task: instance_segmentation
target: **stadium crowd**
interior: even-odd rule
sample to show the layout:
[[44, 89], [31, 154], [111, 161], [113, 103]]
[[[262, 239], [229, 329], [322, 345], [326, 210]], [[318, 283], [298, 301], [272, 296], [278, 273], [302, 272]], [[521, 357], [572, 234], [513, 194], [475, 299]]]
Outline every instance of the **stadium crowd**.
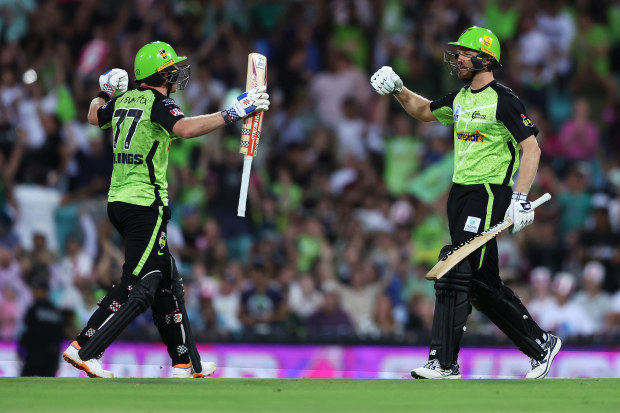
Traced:
[[[144, 0], [3, 0], [0, 11], [0, 340], [17, 340], [34, 285], [42, 279], [49, 283], [51, 301], [63, 311], [65, 337], [73, 337], [121, 273], [123, 244], [106, 217], [106, 193], [112, 166], [110, 136], [85, 121], [89, 102], [98, 93], [98, 75], [115, 66], [131, 72], [137, 48], [154, 39], [168, 42], [192, 64], [188, 89], [173, 95], [188, 115], [217, 112], [245, 87], [247, 53], [257, 50], [269, 58], [268, 90], [273, 103], [264, 120], [259, 152], [254, 162], [246, 219], [236, 217], [242, 158], [239, 152], [240, 124], [195, 140], [176, 140], [170, 147], [169, 198], [173, 213], [167, 240], [184, 276], [190, 315], [198, 341], [427, 344], [433, 315], [434, 289], [423, 277], [448, 239], [444, 208], [452, 174], [452, 131], [438, 123], [420, 124], [405, 115], [394, 100], [370, 92], [369, 75], [385, 64], [393, 67], [408, 88], [434, 100], [460, 86], [443, 67], [443, 49], [466, 28], [476, 24], [493, 30], [502, 42], [501, 69], [495, 75], [525, 100], [529, 116], [541, 131], [538, 140], [544, 154], [530, 199], [549, 191], [554, 199], [537, 210], [534, 226], [516, 235], [506, 233], [498, 237], [503, 280], [518, 292], [542, 327], [552, 330], [569, 343], [620, 345], [620, 38], [620, 4], [611, 1], [397, 0], [268, 1]], [[506, 337], [478, 313], [472, 313], [464, 342], [501, 344]], [[158, 339], [148, 311], [123, 334], [125, 340]]]

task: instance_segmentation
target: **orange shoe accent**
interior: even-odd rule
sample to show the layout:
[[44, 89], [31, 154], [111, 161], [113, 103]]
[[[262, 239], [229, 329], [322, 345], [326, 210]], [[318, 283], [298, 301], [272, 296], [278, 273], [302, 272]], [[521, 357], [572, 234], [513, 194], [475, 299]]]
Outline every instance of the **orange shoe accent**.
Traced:
[[[85, 363], [80, 363], [74, 360], [65, 352], [63, 352], [62, 356], [64, 360], [68, 363], [72, 365], [76, 368], [83, 371], [90, 377], [95, 378], [99, 378], [99, 376], [91, 372], [91, 371]], [[79, 350], [82, 348], [77, 341], [72, 341], [71, 346]]]
[[186, 363], [188, 364], [178, 364], [173, 366], [173, 367], [178, 368], [187, 369], [191, 368], [191, 363]]

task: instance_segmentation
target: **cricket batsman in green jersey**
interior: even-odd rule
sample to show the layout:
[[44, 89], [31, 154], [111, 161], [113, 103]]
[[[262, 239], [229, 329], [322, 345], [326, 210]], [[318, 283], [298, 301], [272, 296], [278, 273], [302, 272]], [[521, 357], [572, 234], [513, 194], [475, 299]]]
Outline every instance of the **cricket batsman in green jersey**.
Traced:
[[212, 362], [200, 362], [200, 369], [191, 363], [192, 348], [196, 352], [183, 305], [183, 283], [167, 245], [167, 223], [171, 216], [168, 204], [166, 175], [169, 145], [173, 139], [199, 137], [225, 125], [269, 108], [269, 98], [264, 86], [247, 91], [237, 97], [230, 108], [221, 112], [187, 118], [170, 95], [186, 86], [190, 76], [186, 57], [179, 56], [169, 44], [162, 42], [152, 42], [142, 47], [136, 54], [134, 72], [137, 89], [128, 91], [128, 73], [115, 67], [99, 77], [101, 92], [91, 101], [87, 121], [104, 129], [111, 128], [113, 143], [113, 169], [108, 196], [108, 215], [112, 223], [123, 237], [125, 246], [125, 260], [120, 284], [114, 286], [102, 300], [80, 334], [62, 355], [65, 360], [92, 377], [113, 377], [112, 372], [103, 369], [99, 358], [116, 337], [141, 313], [151, 308], [154, 322], [172, 360], [173, 377], [204, 377], [215, 373], [216, 365]]
[[[494, 80], [493, 70], [500, 68], [500, 44], [498, 38], [489, 30], [479, 27], [470, 27], [454, 42], [449, 43], [456, 50], [444, 52], [444, 60], [451, 73], [466, 83], [464, 87], [438, 100], [431, 101], [407, 89], [391, 67], [384, 66], [371, 77], [372, 87], [381, 95], [392, 94], [412, 117], [425, 122], [438, 121], [447, 126], [454, 125], [454, 169], [453, 182], [448, 199], [447, 212], [452, 245], [445, 246], [440, 253], [440, 259], [452, 248], [497, 224], [506, 217], [511, 217], [514, 234], [533, 222], [534, 212], [526, 198], [537, 171], [540, 153], [536, 138], [539, 130], [528, 118], [523, 104], [512, 90]], [[497, 242], [494, 238], [435, 282], [436, 299], [428, 364], [411, 371], [412, 377], [423, 379], [457, 379], [461, 377], [458, 361], [460, 343], [467, 319], [473, 306], [484, 314], [504, 332], [522, 352], [531, 358], [531, 371], [526, 374], [526, 378], [543, 378], [548, 374], [553, 360], [562, 345], [557, 336], [542, 330], [532, 318], [518, 296], [503, 283], [499, 275]], [[519, 173], [517, 183], [512, 180], [518, 169]]]

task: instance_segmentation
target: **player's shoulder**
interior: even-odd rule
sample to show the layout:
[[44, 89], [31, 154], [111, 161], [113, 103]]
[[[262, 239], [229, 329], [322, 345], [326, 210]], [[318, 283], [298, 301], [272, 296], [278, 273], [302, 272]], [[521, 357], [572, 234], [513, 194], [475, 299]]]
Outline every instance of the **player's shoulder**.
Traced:
[[490, 86], [495, 90], [498, 95], [504, 98], [506, 98], [520, 100], [517, 94], [509, 87], [499, 82], [495, 81], [493, 81]]

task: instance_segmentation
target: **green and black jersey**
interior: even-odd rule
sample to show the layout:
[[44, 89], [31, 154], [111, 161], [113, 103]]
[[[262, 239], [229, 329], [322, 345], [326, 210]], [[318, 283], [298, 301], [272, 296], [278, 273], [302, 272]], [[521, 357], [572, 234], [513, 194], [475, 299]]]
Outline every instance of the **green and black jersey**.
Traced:
[[513, 176], [519, 167], [519, 149], [517, 145], [530, 136], [538, 134], [538, 130], [527, 116], [524, 106], [512, 90], [494, 81], [493, 81], [481, 89], [473, 91], [467, 86], [431, 103], [429, 107], [437, 119], [446, 126], [454, 125], [454, 137], [455, 149], [453, 182], [462, 185], [484, 184], [513, 185]]
[[113, 170], [107, 202], [119, 201], [135, 205], [148, 206], [153, 204], [168, 206], [166, 173], [168, 162], [168, 153], [171, 140], [175, 139], [172, 129], [177, 121], [185, 116], [174, 100], [151, 88], [140, 88], [136, 90], [131, 90], [113, 99], [98, 110], [98, 123], [103, 130], [112, 126], [113, 142]]

